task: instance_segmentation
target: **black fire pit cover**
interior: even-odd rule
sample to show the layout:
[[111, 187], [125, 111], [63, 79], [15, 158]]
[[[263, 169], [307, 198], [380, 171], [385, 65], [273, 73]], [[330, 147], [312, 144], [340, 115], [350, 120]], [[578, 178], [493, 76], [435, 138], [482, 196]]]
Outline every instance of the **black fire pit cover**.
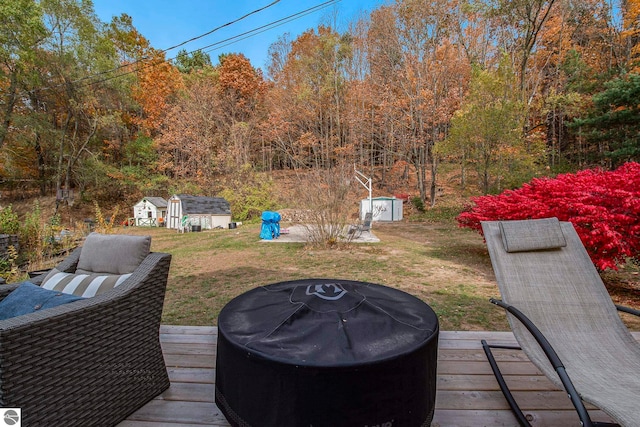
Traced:
[[218, 321], [218, 334], [215, 401], [233, 426], [286, 427], [312, 426], [317, 427], [363, 426], [408, 427], [431, 425], [435, 401], [438, 320], [432, 309], [422, 301], [402, 291], [375, 284], [333, 279], [309, 279], [278, 283], [251, 290], [230, 301], [221, 311]]

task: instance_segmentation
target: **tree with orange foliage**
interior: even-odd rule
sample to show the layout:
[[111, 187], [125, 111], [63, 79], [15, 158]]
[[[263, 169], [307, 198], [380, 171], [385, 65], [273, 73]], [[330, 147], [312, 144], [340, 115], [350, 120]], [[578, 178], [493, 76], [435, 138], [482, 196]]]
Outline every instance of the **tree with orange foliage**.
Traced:
[[166, 60], [163, 52], [153, 48], [149, 48], [142, 59], [135, 65], [138, 82], [133, 88], [132, 94], [133, 98], [140, 106], [140, 110], [133, 120], [145, 135], [154, 136], [159, 134], [161, 124], [171, 101], [183, 86], [180, 72], [171, 63]]
[[211, 75], [204, 75], [184, 90], [183, 95], [176, 99], [163, 117], [161, 134], [156, 138], [155, 143], [159, 155], [158, 170], [175, 180], [182, 181], [188, 180], [204, 187], [212, 182], [216, 162], [215, 158], [222, 146], [222, 141], [217, 126], [217, 115], [221, 113], [221, 109], [216, 87], [216, 77]]
[[590, 105], [594, 89], [603, 83], [599, 80], [604, 76], [616, 73], [625, 67], [624, 52], [616, 42], [617, 38], [612, 21], [612, 12], [606, 3], [596, 0], [585, 0], [581, 2], [559, 2], [553, 7], [545, 24], [539, 32], [538, 48], [532, 54], [528, 71], [528, 87], [532, 88], [529, 97], [529, 110], [527, 128], [529, 138], [542, 139], [546, 141], [548, 153], [548, 166], [554, 167], [568, 160], [584, 158], [584, 150], [587, 146], [579, 141], [571, 131], [569, 124]]
[[406, 162], [405, 150], [401, 148], [403, 138], [398, 138], [398, 133], [403, 115], [397, 100], [402, 97], [401, 87], [402, 48], [396, 26], [395, 8], [387, 6], [372, 12], [369, 24], [363, 31], [364, 56], [368, 59], [369, 69], [362, 82], [351, 86], [351, 96], [358, 96], [351, 103], [357, 108], [358, 120], [352, 120], [352, 126], [359, 132], [354, 135], [359, 138], [354, 141], [359, 153], [358, 159], [363, 166], [368, 165], [372, 175], [374, 169], [382, 165], [381, 184], [386, 185], [386, 170], [399, 161]]
[[168, 175], [181, 180], [189, 180], [203, 187], [210, 186], [214, 176], [237, 170], [245, 164], [251, 163], [255, 154], [256, 129], [263, 102], [264, 82], [259, 71], [254, 69], [244, 55], [229, 54], [221, 57], [221, 63], [215, 68], [206, 67], [192, 75], [181, 96], [174, 101], [161, 122], [162, 126], [161, 134], [155, 142], [160, 155], [159, 169]]
[[630, 61], [631, 63], [630, 70], [637, 73], [640, 72], [640, 0], [626, 0], [623, 18], [623, 38], [628, 43], [630, 50]]
[[263, 113], [264, 97], [266, 87], [261, 71], [253, 67], [248, 59], [242, 54], [221, 55], [219, 68], [217, 66], [218, 78], [217, 91], [220, 102], [220, 113], [217, 118], [217, 125], [224, 146], [218, 154], [219, 166], [234, 169], [240, 168], [242, 165], [249, 164], [253, 157], [257, 142], [256, 127]]
[[274, 83], [273, 89], [269, 94], [271, 119], [281, 123], [276, 127], [286, 132], [275, 136], [281, 152], [292, 162], [294, 167], [312, 167], [329, 168], [343, 158], [346, 145], [344, 120], [346, 88], [344, 68], [350, 57], [350, 38], [346, 35], [341, 37], [331, 26], [320, 26], [317, 31], [311, 30], [305, 32], [292, 42], [284, 63], [277, 74], [272, 76]]
[[397, 8], [399, 40], [401, 44], [402, 64], [399, 81], [402, 97], [397, 101], [402, 113], [408, 160], [415, 168], [420, 196], [423, 201], [427, 199], [427, 171], [431, 172], [428, 198], [434, 207], [437, 187], [437, 157], [434, 151], [436, 143], [445, 139], [447, 135], [450, 121], [460, 104], [470, 72], [469, 64], [461, 48], [453, 42], [455, 10], [457, 4], [456, 0], [434, 0], [427, 2], [415, 0], [399, 1]]

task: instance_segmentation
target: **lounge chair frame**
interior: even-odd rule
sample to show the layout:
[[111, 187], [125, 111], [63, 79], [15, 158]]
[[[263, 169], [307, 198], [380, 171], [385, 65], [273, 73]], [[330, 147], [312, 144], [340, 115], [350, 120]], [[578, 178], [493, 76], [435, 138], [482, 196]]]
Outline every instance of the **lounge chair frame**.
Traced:
[[[563, 364], [556, 352], [547, 339], [529, 318], [515, 307], [505, 303], [499, 299], [490, 298], [490, 302], [506, 310], [516, 318], [529, 330], [545, 353], [558, 375], [567, 393], [579, 416], [581, 423], [584, 427], [607, 427], [620, 426], [615, 423], [596, 422], [592, 421], [590, 417]], [[501, 390], [511, 409], [522, 427], [530, 427], [531, 425], [517, 403], [506, 383], [491, 350], [492, 348], [499, 349], [522, 350], [519, 346], [494, 345], [488, 344], [486, 340], [481, 340], [482, 346]], [[627, 307], [616, 305], [616, 308], [620, 311], [640, 317], [640, 311]]]
[[[528, 331], [532, 340], [524, 340], [532, 345], [536, 344], [543, 353], [536, 357], [539, 362], [534, 361], [537, 367], [543, 369], [538, 364], [545, 356], [548, 361], [547, 370], [550, 366], [557, 376], [556, 380], [565, 390], [573, 405], [583, 426], [590, 427], [620, 426], [617, 423], [593, 422], [585, 406], [583, 398], [574, 385], [575, 381], [569, 375], [561, 358], [548, 339], [534, 321], [513, 304], [498, 299], [490, 298], [491, 303], [504, 309], [508, 312], [513, 329], [518, 323]], [[497, 248], [503, 244], [496, 233], [497, 229], [497, 222], [492, 223], [483, 223], [483, 227], [492, 258], [492, 262], [502, 292], [508, 289], [507, 283], [511, 280], [520, 282], [522, 280], [521, 286], [527, 286], [538, 287], [541, 283], [527, 282], [532, 279], [524, 272], [516, 271], [511, 263], [517, 259], [506, 258], [498, 261], [502, 253], [507, 257], [511, 255], [508, 251], [502, 252]], [[481, 340], [482, 346], [501, 390], [520, 425], [524, 427], [532, 426], [529, 422], [509, 389], [491, 349], [502, 349], [523, 350], [520, 346], [488, 344], [485, 340]], [[568, 241], [573, 249], [579, 251], [578, 255], [587, 260], [580, 267], [593, 269], [592, 277], [596, 280], [601, 282], [579, 240], [570, 224], [562, 224], [563, 233], [568, 234]], [[640, 317], [640, 310], [613, 304], [610, 301], [603, 306], [610, 306], [613, 313], [622, 312]], [[529, 293], [517, 294], [522, 301], [516, 305], [526, 302], [521, 298]], [[555, 304], [556, 303], [550, 300], [542, 305]], [[491, 243], [487, 235], [490, 231], [491, 235]], [[550, 252], [549, 256], [554, 257], [556, 253]], [[624, 329], [624, 325], [620, 322], [620, 329]], [[550, 264], [545, 264], [545, 268], [549, 268]], [[598, 286], [597, 282], [593, 282], [593, 286]], [[606, 295], [602, 284], [602, 293]], [[542, 370], [545, 374], [549, 375], [548, 371]], [[502, 232], [502, 224], [500, 224], [500, 232]], [[520, 341], [519, 334], [515, 336]], [[565, 356], [569, 357], [565, 349]], [[529, 256], [525, 254], [518, 257]], [[528, 344], [528, 349], [533, 350]], [[531, 295], [539, 295], [538, 292]]]

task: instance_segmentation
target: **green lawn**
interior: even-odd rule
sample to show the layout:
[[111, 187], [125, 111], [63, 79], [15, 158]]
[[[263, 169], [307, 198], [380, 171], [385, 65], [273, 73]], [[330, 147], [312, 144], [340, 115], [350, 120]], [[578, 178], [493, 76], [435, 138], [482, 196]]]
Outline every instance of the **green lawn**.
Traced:
[[[489, 296], [499, 296], [489, 258], [482, 237], [470, 230], [458, 228], [454, 221], [447, 219], [431, 222], [374, 223], [373, 232], [380, 239], [380, 243], [360, 243], [337, 249], [322, 249], [309, 247], [302, 243], [271, 243], [259, 241], [259, 224], [247, 225], [232, 230], [224, 229], [182, 234], [162, 228], [129, 228], [114, 230], [123, 233], [152, 235], [152, 250], [172, 253], [173, 257], [163, 315], [163, 323], [181, 325], [215, 325], [219, 311], [230, 299], [252, 288], [280, 281], [315, 277], [368, 281], [395, 287], [417, 296], [432, 306], [438, 315], [442, 330], [507, 330], [508, 326], [503, 312], [488, 302]], [[609, 282], [637, 283], [637, 270], [604, 274], [605, 280]], [[625, 302], [638, 307], [640, 301], [636, 291], [635, 298]]]

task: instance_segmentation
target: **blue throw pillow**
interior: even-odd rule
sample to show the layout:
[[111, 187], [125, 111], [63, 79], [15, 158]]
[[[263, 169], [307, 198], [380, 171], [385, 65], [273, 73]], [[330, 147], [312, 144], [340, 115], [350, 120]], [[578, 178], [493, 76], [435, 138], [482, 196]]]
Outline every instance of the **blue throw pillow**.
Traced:
[[56, 291], [48, 290], [29, 282], [24, 282], [5, 297], [0, 303], [0, 320], [31, 313], [74, 301], [84, 299], [81, 297], [63, 293]]

